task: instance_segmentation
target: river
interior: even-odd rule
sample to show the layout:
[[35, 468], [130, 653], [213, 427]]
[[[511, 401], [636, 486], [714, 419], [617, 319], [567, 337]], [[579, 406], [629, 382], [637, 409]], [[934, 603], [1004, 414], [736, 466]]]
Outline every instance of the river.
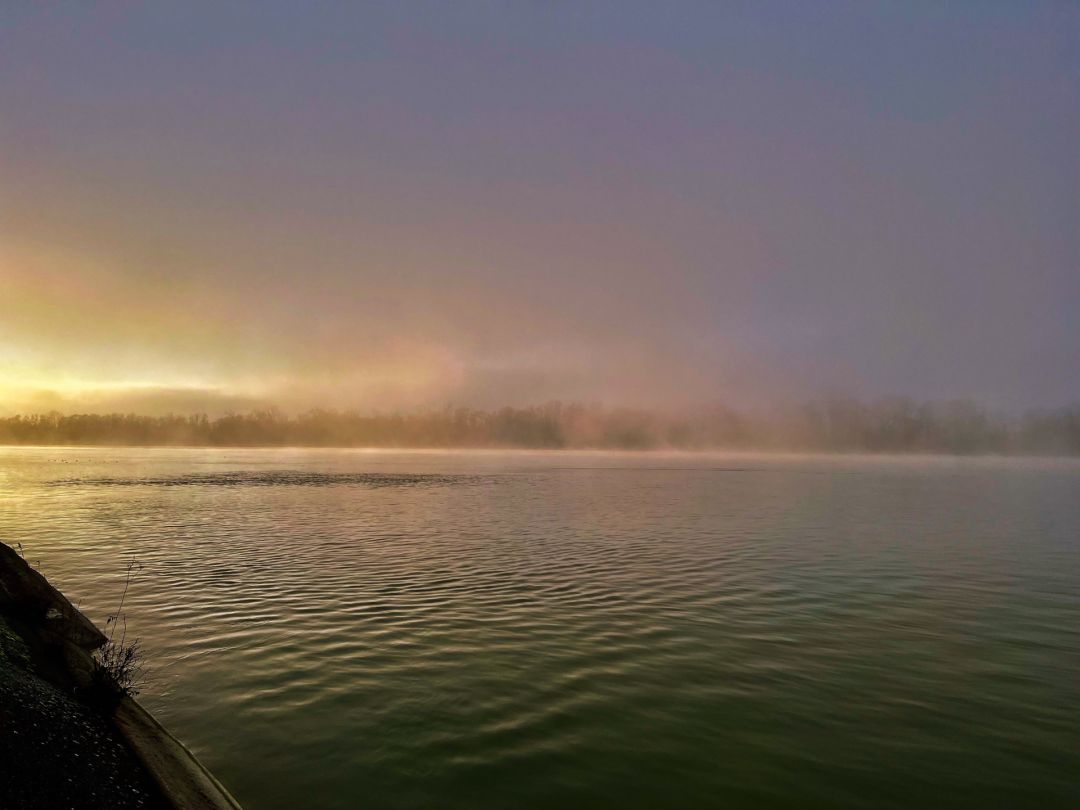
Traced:
[[1080, 462], [1059, 460], [570, 453], [52, 448], [0, 448], [0, 539], [15, 545], [101, 627], [119, 602], [127, 560], [140, 563], [124, 604], [127, 637], [139, 637], [150, 674], [139, 699], [197, 754], [247, 808], [523, 808], [1073, 806], [1080, 800]]

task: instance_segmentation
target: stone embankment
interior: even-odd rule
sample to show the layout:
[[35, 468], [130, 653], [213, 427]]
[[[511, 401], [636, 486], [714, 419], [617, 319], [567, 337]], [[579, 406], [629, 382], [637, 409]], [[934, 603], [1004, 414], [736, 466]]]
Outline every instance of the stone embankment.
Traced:
[[95, 652], [107, 642], [106, 636], [13, 549], [0, 542], [0, 762], [0, 808], [174, 808], [178, 810], [239, 810], [239, 805], [194, 756], [131, 697], [102, 700]]

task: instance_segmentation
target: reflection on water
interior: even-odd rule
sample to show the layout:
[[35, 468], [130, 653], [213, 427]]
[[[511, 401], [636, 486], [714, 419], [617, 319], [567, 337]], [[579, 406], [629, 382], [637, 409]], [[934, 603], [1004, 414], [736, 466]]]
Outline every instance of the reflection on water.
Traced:
[[1080, 467], [1067, 461], [814, 459], [810, 458], [268, 451], [0, 449], [0, 540], [23, 543], [30, 558], [99, 624], [116, 604], [125, 561], [133, 556], [145, 565], [127, 600], [129, 631], [142, 637], [154, 671], [144, 702], [189, 744], [249, 808], [701, 807], [762, 806], [874, 807], [1074, 805], [1080, 795]]

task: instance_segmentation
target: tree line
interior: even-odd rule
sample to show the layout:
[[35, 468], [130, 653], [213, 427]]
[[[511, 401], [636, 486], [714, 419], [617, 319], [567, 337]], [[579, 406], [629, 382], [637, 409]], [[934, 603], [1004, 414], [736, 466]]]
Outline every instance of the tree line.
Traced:
[[23, 445], [210, 446], [219, 447], [296, 446], [319, 447], [491, 448], [705, 449], [974, 454], [983, 453], [1080, 455], [1080, 405], [1007, 418], [994, 416], [971, 401], [919, 402], [902, 397], [869, 402], [850, 399], [832, 399], [768, 411], [739, 411], [719, 404], [677, 414], [648, 410], [559, 403], [495, 409], [447, 408], [395, 413], [316, 410], [289, 416], [273, 408], [211, 418], [204, 414], [153, 416], [130, 414], [32, 414], [0, 418], [0, 444]]

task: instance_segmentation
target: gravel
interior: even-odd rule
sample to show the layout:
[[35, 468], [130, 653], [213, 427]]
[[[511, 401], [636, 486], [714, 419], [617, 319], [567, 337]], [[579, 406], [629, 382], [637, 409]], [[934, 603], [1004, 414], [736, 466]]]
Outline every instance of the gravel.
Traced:
[[109, 720], [96, 709], [83, 704], [36, 674], [27, 646], [0, 615], [0, 807], [32, 810], [39, 808], [60, 809], [105, 808], [121, 810], [128, 808], [159, 808], [164, 806], [144, 771], [118, 737]]

